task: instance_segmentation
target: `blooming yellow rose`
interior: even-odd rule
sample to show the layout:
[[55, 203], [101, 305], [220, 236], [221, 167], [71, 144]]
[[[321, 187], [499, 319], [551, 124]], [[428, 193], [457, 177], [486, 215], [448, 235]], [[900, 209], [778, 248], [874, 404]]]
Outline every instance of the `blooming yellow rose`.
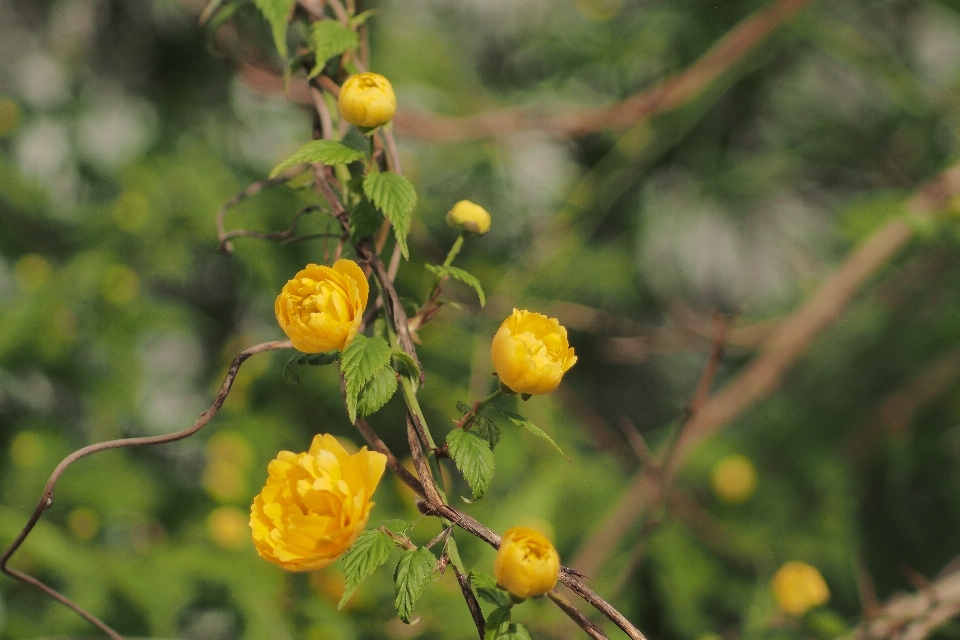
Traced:
[[310, 571], [326, 566], [349, 549], [366, 525], [373, 502], [369, 501], [385, 469], [386, 457], [365, 447], [353, 455], [349, 454], [332, 435], [322, 434], [315, 437], [308, 452], [297, 454], [283, 450], [268, 466], [269, 477], [262, 491], [255, 499], [251, 508], [250, 523], [254, 543], [260, 556], [290, 571]]
[[335, 262], [332, 268], [323, 265], [309, 264], [284, 286], [275, 303], [275, 312], [280, 326], [298, 350], [308, 353], [319, 353], [344, 348], [352, 341], [358, 330], [369, 295], [369, 285], [360, 267], [353, 260], [342, 259]]
[[557, 552], [549, 540], [536, 530], [525, 527], [514, 527], [506, 530], [495, 558], [494, 571], [498, 584], [517, 598], [526, 598], [543, 594], [553, 589], [558, 579], [560, 560]]
[[446, 221], [450, 226], [461, 228], [477, 235], [483, 235], [488, 232], [491, 224], [491, 218], [489, 212], [481, 206], [467, 200], [461, 200], [455, 204], [452, 208], [446, 215]]
[[732, 504], [741, 503], [749, 499], [755, 491], [757, 484], [757, 473], [754, 464], [746, 457], [742, 455], [731, 455], [723, 458], [714, 467], [711, 480], [714, 492], [720, 500]]
[[814, 567], [802, 562], [794, 561], [785, 563], [776, 573], [772, 579], [772, 586], [777, 603], [780, 609], [790, 615], [801, 616], [812, 608], [826, 603], [829, 599], [829, 590], [821, 573]]
[[549, 318], [539, 313], [514, 309], [511, 315], [502, 323], [492, 342], [491, 355], [493, 365], [501, 381], [514, 392], [529, 394], [543, 394], [554, 390], [559, 384], [564, 373], [572, 367], [577, 360], [574, 350], [569, 347], [566, 331], [555, 318]]
[[373, 128], [384, 124], [391, 120], [396, 110], [396, 97], [391, 84], [384, 76], [369, 71], [349, 77], [341, 87], [338, 103], [340, 113], [347, 122], [360, 127]]

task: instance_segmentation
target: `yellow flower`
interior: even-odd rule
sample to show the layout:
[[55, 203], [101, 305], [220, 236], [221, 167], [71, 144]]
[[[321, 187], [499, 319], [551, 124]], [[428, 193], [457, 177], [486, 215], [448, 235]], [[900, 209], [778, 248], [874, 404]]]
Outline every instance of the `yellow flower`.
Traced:
[[384, 124], [391, 120], [396, 110], [396, 97], [391, 84], [384, 76], [370, 72], [365, 72], [348, 78], [341, 87], [338, 103], [339, 109], [344, 119], [354, 125], [367, 128], [373, 128]]
[[369, 294], [369, 285], [360, 267], [352, 260], [340, 259], [331, 267], [309, 264], [284, 286], [275, 303], [275, 313], [281, 328], [291, 340], [295, 348], [306, 353], [319, 353], [337, 349], [342, 349], [352, 341], [359, 327]]
[[548, 539], [536, 530], [526, 527], [512, 527], [505, 532], [495, 558], [494, 571], [498, 584], [517, 598], [526, 598], [543, 594], [553, 589], [557, 581], [560, 563], [558, 553]]
[[755, 466], [749, 459], [742, 455], [729, 455], [720, 460], [713, 469], [712, 478], [712, 485], [714, 492], [720, 500], [731, 504], [742, 503], [751, 497], [757, 487], [757, 474]]
[[269, 477], [263, 489], [253, 502], [250, 518], [253, 540], [259, 556], [292, 571], [307, 571], [322, 568], [347, 551], [365, 527], [373, 504], [370, 500], [385, 469], [386, 457], [365, 447], [353, 455], [349, 454], [332, 435], [322, 434], [315, 437], [308, 452], [297, 454], [283, 450], [268, 466]]
[[814, 607], [822, 605], [828, 601], [830, 596], [828, 587], [821, 573], [814, 567], [802, 562], [795, 561], [788, 562], [781, 566], [772, 579], [772, 586], [777, 603], [780, 609], [792, 616], [801, 616]]
[[514, 392], [528, 394], [543, 394], [554, 390], [559, 384], [564, 373], [572, 367], [577, 360], [574, 350], [569, 347], [566, 331], [555, 318], [549, 318], [539, 313], [514, 309], [512, 314], [501, 325], [492, 342], [491, 355], [493, 365], [501, 381]]
[[447, 224], [453, 227], [457, 227], [478, 235], [483, 235], [489, 231], [491, 220], [489, 212], [482, 207], [467, 200], [461, 200], [455, 204], [451, 210], [446, 214], [446, 220]]

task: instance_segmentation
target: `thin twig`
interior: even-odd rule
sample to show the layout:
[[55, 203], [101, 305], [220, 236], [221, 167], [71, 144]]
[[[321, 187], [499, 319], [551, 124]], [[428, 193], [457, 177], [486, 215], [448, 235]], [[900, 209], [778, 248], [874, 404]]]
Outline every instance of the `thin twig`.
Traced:
[[589, 636], [595, 640], [608, 640], [608, 636], [581, 612], [561, 593], [555, 589], [547, 594], [550, 599], [566, 614], [578, 624]]
[[485, 630], [485, 620], [477, 600], [469, 583], [468, 577], [459, 571], [455, 564], [452, 564], [456, 578], [478, 632], [480, 640], [484, 640]]
[[221, 242], [220, 248], [227, 253], [232, 253], [234, 249], [227, 236], [224, 219], [227, 211], [266, 188], [281, 184], [285, 182], [302, 171], [302, 166], [290, 168], [274, 177], [257, 181], [252, 184], [222, 205], [216, 216], [216, 226], [218, 238]]
[[58, 481], [67, 468], [79, 459], [98, 452], [126, 447], [154, 445], [174, 442], [189, 437], [204, 427], [217, 414], [227, 397], [242, 363], [253, 355], [271, 350], [292, 348], [290, 341], [273, 341], [250, 347], [236, 356], [230, 366], [219, 391], [210, 408], [201, 413], [192, 426], [174, 433], [156, 436], [125, 438], [98, 443], [81, 448], [64, 458], [55, 468], [45, 486], [40, 501], [26, 524], [12, 543], [0, 558], [0, 571], [28, 584], [35, 586], [53, 598], [70, 608], [116, 640], [122, 640], [122, 636], [100, 620], [51, 587], [32, 577], [9, 567], [7, 563], [29, 535], [44, 514], [53, 504], [54, 490]]
[[283, 231], [267, 233], [243, 229], [233, 230], [223, 235], [219, 246], [219, 250], [229, 252], [227, 245], [233, 246], [228, 240], [238, 237], [252, 237], [265, 240], [280, 240], [282, 245], [296, 242], [325, 237], [342, 237], [343, 234], [325, 233], [312, 234], [305, 236], [294, 236], [299, 220], [302, 216], [322, 209], [314, 204], [298, 210], [292, 218], [290, 227]]

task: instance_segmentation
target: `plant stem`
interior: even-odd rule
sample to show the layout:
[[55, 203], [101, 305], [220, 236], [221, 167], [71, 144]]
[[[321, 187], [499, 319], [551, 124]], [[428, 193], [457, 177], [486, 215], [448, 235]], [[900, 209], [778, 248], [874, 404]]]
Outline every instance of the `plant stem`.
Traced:
[[448, 253], [444, 262], [443, 266], [447, 267], [451, 265], [453, 261], [459, 253], [464, 243], [464, 234], [461, 232]]
[[457, 428], [468, 430], [484, 407], [497, 398], [503, 395], [503, 390], [499, 388], [488, 396], [476, 402], [469, 412], [463, 416], [457, 424]]

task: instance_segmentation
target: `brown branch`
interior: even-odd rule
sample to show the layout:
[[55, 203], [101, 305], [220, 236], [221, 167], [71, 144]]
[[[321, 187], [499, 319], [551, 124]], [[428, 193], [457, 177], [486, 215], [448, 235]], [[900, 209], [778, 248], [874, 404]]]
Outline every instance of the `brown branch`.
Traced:
[[960, 613], [960, 571], [954, 571], [929, 584], [915, 593], [894, 596], [870, 617], [861, 622], [846, 639], [868, 640], [894, 637], [903, 640], [923, 640], [945, 622]]
[[[685, 425], [668, 459], [665, 473], [668, 478], [676, 473], [696, 446], [721, 429], [755, 401], [776, 389], [785, 372], [806, 350], [817, 336], [838, 318], [843, 310], [869, 278], [907, 244], [912, 235], [910, 221], [895, 217], [860, 243], [831, 275], [826, 278], [812, 297], [795, 312], [780, 322], [760, 346], [760, 353], [736, 378], [707, 400]], [[645, 511], [661, 499], [660, 478], [644, 469], [636, 475], [618, 503], [584, 546], [584, 550], [573, 564], [588, 573], [595, 573], [606, 557]], [[951, 196], [960, 192], [960, 164], [945, 170], [918, 190], [906, 204], [907, 211], [915, 218], [929, 217], [943, 207]]]
[[608, 640], [608, 636], [598, 627], [578, 610], [562, 593], [555, 589], [547, 594], [550, 599], [566, 614], [573, 620], [592, 638], [596, 640]]
[[170, 443], [189, 437], [204, 427], [218, 412], [229, 394], [239, 369], [243, 362], [253, 355], [270, 350], [293, 348], [289, 341], [275, 341], [260, 344], [244, 350], [234, 358], [217, 395], [210, 408], [201, 413], [192, 426], [172, 434], [118, 439], [89, 445], [70, 454], [57, 465], [45, 486], [40, 501], [29, 519], [17, 537], [0, 558], [0, 571], [35, 587], [70, 608], [104, 632], [114, 640], [122, 640], [122, 636], [93, 615], [57, 591], [33, 577], [11, 568], [6, 564], [32, 531], [46, 510], [52, 506], [55, 486], [67, 468], [79, 459], [98, 452], [120, 448]]
[[232, 249], [232, 244], [228, 241], [236, 237], [252, 237], [264, 240], [279, 240], [282, 244], [286, 244], [313, 239], [332, 237], [342, 237], [344, 234], [328, 233], [312, 234], [304, 236], [295, 236], [299, 218], [315, 211], [322, 211], [320, 207], [311, 205], [298, 210], [292, 218], [290, 227], [283, 231], [267, 233], [243, 229], [234, 230], [226, 233], [222, 236], [219, 249], [229, 253]]
[[[595, 131], [626, 128], [640, 120], [681, 107], [695, 98], [720, 76], [740, 61], [775, 30], [791, 19], [809, 0], [776, 0], [772, 5], [749, 16], [732, 29], [690, 67], [616, 104], [589, 109], [574, 105], [556, 105], [550, 114], [542, 115], [543, 108], [526, 106], [496, 110], [465, 117], [444, 116], [402, 109], [398, 110], [393, 120], [395, 132], [406, 137], [435, 142], [453, 142], [505, 136], [532, 129], [545, 131], [557, 136], [576, 136]], [[272, 93], [286, 92], [291, 100], [308, 104], [312, 101], [305, 81], [290, 80], [285, 86], [283, 78], [267, 70], [248, 64], [241, 64], [238, 73], [242, 80], [255, 90]]]
[[436, 142], [453, 142], [510, 135], [524, 130], [537, 129], [559, 136], [574, 136], [607, 129], [623, 129], [645, 118], [675, 109], [694, 99], [722, 74], [741, 60], [772, 32], [793, 17], [810, 0], [778, 0], [768, 7], [749, 16], [730, 31], [690, 67], [619, 103], [592, 109], [559, 105], [557, 114], [541, 115], [531, 107], [502, 109], [465, 117], [451, 117], [404, 110], [398, 111], [394, 119], [397, 132], [403, 136]]
[[484, 640], [485, 626], [485, 620], [477, 600], [469, 583], [468, 577], [459, 571], [454, 563], [453, 568], [457, 580], [481, 640]]
[[291, 168], [272, 178], [263, 179], [252, 184], [222, 205], [216, 216], [216, 226], [218, 238], [221, 242], [220, 248], [227, 253], [232, 253], [234, 249], [226, 231], [224, 219], [227, 211], [266, 188], [281, 184], [285, 182], [302, 171], [302, 166]]

